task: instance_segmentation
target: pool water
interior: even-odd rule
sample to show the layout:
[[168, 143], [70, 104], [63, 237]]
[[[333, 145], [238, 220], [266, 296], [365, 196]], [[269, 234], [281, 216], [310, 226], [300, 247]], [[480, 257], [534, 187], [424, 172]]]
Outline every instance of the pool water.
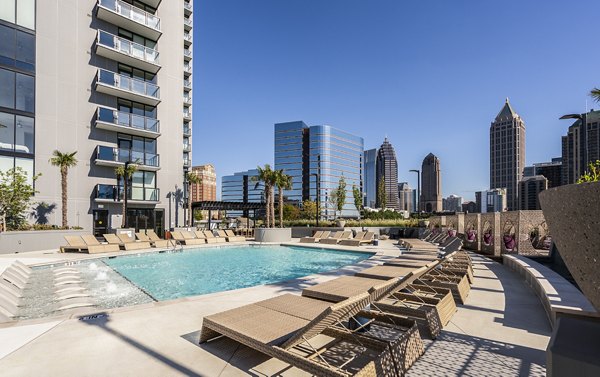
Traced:
[[229, 246], [226, 247], [202, 248], [175, 253], [154, 253], [125, 256], [110, 259], [105, 257], [102, 261], [156, 300], [166, 300], [279, 282], [336, 269], [346, 265], [357, 263], [370, 257], [370, 253], [340, 251], [333, 250], [287, 246]]

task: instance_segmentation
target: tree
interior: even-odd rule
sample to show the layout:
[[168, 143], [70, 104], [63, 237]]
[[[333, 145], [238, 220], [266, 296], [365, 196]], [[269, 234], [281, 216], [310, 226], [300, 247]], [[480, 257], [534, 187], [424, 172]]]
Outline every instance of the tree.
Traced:
[[256, 187], [258, 187], [259, 182], [264, 182], [264, 193], [266, 204], [266, 220], [265, 218], [266, 227], [268, 228], [272, 227], [272, 220], [274, 224], [274, 195], [275, 173], [271, 168], [269, 164], [265, 164], [265, 166], [261, 168], [260, 166], [257, 167], [258, 175], [251, 177], [252, 181], [257, 182]]
[[[18, 229], [26, 224], [26, 220], [25, 213], [29, 206], [30, 199], [35, 193], [33, 186], [29, 184], [27, 175], [22, 168], [18, 167], [4, 171], [0, 171], [0, 215], [2, 218], [2, 222], [5, 230], [9, 229], [13, 230]], [[32, 177], [34, 181], [40, 176], [38, 175]]]
[[284, 204], [283, 209], [283, 219], [288, 221], [291, 220], [297, 220], [300, 216], [300, 210], [296, 205], [288, 204]]
[[284, 199], [283, 190], [287, 190], [292, 188], [292, 177], [284, 173], [283, 168], [274, 172], [274, 182], [278, 189], [279, 203], [278, 208], [279, 206], [279, 224], [281, 229], [283, 226], [283, 213]]
[[360, 188], [355, 185], [353, 185], [352, 189], [354, 201], [354, 204], [359, 214], [359, 220], [360, 220], [362, 208], [363, 208], [363, 200], [362, 193], [360, 189]]
[[[128, 182], [137, 170], [137, 164], [128, 164], [126, 168], [124, 164], [115, 168], [115, 173], [118, 181], [122, 178]], [[125, 227], [126, 214], [125, 197], [128, 193], [123, 190], [122, 207], [122, 227]]]
[[302, 209], [301, 214], [302, 218], [311, 220], [316, 218], [317, 212], [317, 206], [315, 201], [309, 200], [305, 200], [302, 205]]
[[378, 183], [377, 193], [377, 197], [378, 207], [382, 209], [385, 209], [387, 204], [387, 197], [385, 183], [385, 177], [382, 175]]
[[196, 184], [200, 184], [202, 181], [202, 179], [198, 173], [193, 171], [191, 172], [187, 172], [186, 175], [186, 180], [188, 183], [188, 206], [189, 222], [188, 226], [190, 226], [190, 227], [194, 225], [194, 218], [192, 208], [192, 200], [191, 196], [192, 186]]
[[590, 95], [596, 102], [600, 102], [600, 89], [598, 88], [594, 88], [594, 89], [590, 91]]
[[199, 221], [203, 220], [204, 218], [203, 214], [201, 210], [197, 210], [196, 212], [195, 210], [193, 214], [194, 220]]
[[346, 184], [344, 176], [342, 175], [339, 180], [337, 189], [335, 191], [336, 195], [335, 196], [335, 207], [340, 214], [341, 216], [341, 213], [345, 204], [346, 200]]
[[51, 165], [56, 166], [60, 168], [61, 180], [61, 188], [62, 192], [61, 196], [62, 206], [62, 227], [67, 229], [68, 225], [68, 215], [67, 211], [68, 199], [68, 194], [67, 190], [68, 184], [68, 169], [77, 165], [78, 161], [75, 157], [77, 151], [70, 153], [63, 153], [55, 149], [52, 156], [49, 160]]
[[329, 196], [327, 205], [326, 210], [327, 221], [328, 219], [329, 221], [328, 215], [328, 211], [329, 205], [330, 203], [334, 211], [334, 219], [337, 218], [337, 189], [331, 192]]

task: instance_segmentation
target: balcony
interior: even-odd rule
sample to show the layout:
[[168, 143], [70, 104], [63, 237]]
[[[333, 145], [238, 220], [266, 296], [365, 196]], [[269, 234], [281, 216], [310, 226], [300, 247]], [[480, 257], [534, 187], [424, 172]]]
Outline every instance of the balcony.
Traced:
[[138, 170], [155, 171], [160, 170], [159, 161], [159, 155], [157, 154], [135, 151], [127, 149], [122, 149], [105, 146], [98, 146], [96, 150], [95, 164], [99, 166], [117, 167], [123, 165], [128, 161], [138, 164]]
[[[156, 204], [160, 203], [160, 192], [158, 188], [153, 188], [135, 187], [128, 187], [128, 203], [151, 204]], [[110, 202], [119, 202], [123, 199], [124, 187], [116, 185], [98, 184], [95, 186], [94, 199], [97, 202], [109, 203]]]
[[184, 120], [189, 121], [191, 121], [192, 115], [190, 110], [189, 107], [185, 107], [187, 108], [184, 108], [183, 115]]
[[184, 143], [183, 146], [183, 152], [187, 152], [187, 153], [191, 152], [192, 146], [191, 148], [191, 144], [187, 143]]
[[129, 30], [137, 34], [156, 41], [161, 37], [160, 23], [160, 19], [154, 15], [120, 0], [98, 0], [97, 15], [98, 19], [100, 19], [122, 28]]
[[191, 160], [188, 158], [183, 158], [183, 163], [184, 167], [191, 167]]
[[190, 90], [192, 89], [192, 81], [188, 79], [185, 79], [183, 83], [184, 88]]
[[192, 131], [190, 126], [188, 124], [187, 127], [184, 123], [183, 130], [183, 135], [188, 137], [192, 135]]
[[192, 34], [185, 32], [183, 37], [184, 41], [184, 46], [189, 47], [192, 43]]
[[184, 105], [189, 106], [193, 105], [192, 104], [192, 97], [190, 96], [185, 96], [184, 94], [183, 101]]
[[99, 30], [97, 35], [96, 46], [96, 54], [149, 72], [156, 73], [160, 70], [159, 59], [159, 55], [158, 51], [130, 41], [101, 30]]
[[186, 64], [184, 64], [183, 69], [186, 76], [186, 77], [192, 74], [192, 65], [188, 63]]
[[160, 94], [159, 87], [152, 83], [122, 75], [102, 69], [98, 69], [96, 80], [96, 91], [107, 94], [154, 106], [160, 104]]
[[184, 0], [184, 13], [186, 17], [190, 17], [192, 13], [193, 9], [192, 1], [188, 1]]
[[189, 18], [185, 17], [187, 18], [184, 18], [184, 30], [186, 31], [190, 31], [193, 27], [193, 22], [191, 17]]
[[155, 139], [160, 136], [159, 120], [130, 113], [126, 112], [120, 112], [110, 108], [102, 107], [98, 107], [95, 122], [95, 127], [101, 129]]
[[188, 62], [192, 59], [192, 50], [186, 49], [184, 49], [184, 59], [187, 63]]

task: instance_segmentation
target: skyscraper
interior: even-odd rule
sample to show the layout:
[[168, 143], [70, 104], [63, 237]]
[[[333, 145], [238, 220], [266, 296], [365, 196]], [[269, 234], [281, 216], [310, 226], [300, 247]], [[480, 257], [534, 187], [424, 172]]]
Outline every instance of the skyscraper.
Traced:
[[575, 117], [579, 118], [570, 126], [566, 135], [562, 137], [562, 184], [574, 184], [588, 169], [588, 164], [600, 159], [600, 111], [591, 110], [590, 112], [583, 114], [575, 114], [568, 117]]
[[377, 149], [372, 149], [364, 151], [363, 156], [363, 194], [365, 199], [364, 204], [365, 207], [374, 208], [376, 207], [377, 188], [376, 169]]
[[502, 188], [503, 189], [494, 189], [483, 191], [476, 191], [476, 205], [480, 213], [497, 212], [503, 212], [507, 210], [507, 196], [506, 189]]
[[[399, 210], [398, 199], [398, 166], [395, 152], [393, 147], [386, 137], [383, 143], [378, 150], [377, 155], [376, 169], [377, 199], [376, 207], [384, 207], [379, 201], [383, 194], [379, 192], [383, 188], [385, 191], [385, 196], [386, 200], [385, 207], [396, 210]], [[383, 186], [380, 184], [383, 180]]]
[[414, 209], [413, 192], [414, 190], [410, 188], [409, 184], [406, 182], [402, 182], [398, 184], [399, 208], [400, 211], [407, 211], [410, 213], [415, 212]]
[[519, 210], [540, 210], [541, 208], [538, 197], [540, 192], [548, 189], [548, 179], [542, 175], [537, 175], [530, 177], [526, 177], [519, 182], [519, 201], [520, 203]]
[[274, 124], [275, 138], [275, 170], [283, 169], [286, 174], [292, 176], [292, 189], [284, 191], [285, 201], [297, 205], [306, 200], [316, 200], [318, 191], [320, 205], [326, 218], [333, 217], [335, 211], [332, 205], [328, 204], [331, 194], [338, 186], [340, 178], [344, 177], [346, 184], [346, 201], [341, 212], [336, 211], [338, 216], [347, 217], [358, 217], [358, 212], [354, 204], [352, 187], [356, 185], [362, 192], [363, 146], [363, 138], [345, 132], [327, 125], [308, 126], [301, 121]]
[[[253, 179], [259, 175], [257, 169], [252, 169], [247, 171], [237, 172], [232, 175], [222, 176], [221, 193], [221, 200], [228, 202], [257, 203], [265, 202], [264, 193], [264, 184]], [[241, 211], [228, 211], [227, 216], [231, 217], [248, 216], [248, 213], [244, 213]]]
[[420, 202], [421, 209], [429, 213], [442, 211], [442, 201], [441, 176], [440, 159], [431, 153], [424, 158], [422, 165], [421, 197]]
[[[2, 0], [0, 19], [0, 121], [4, 126], [0, 130], [0, 169], [5, 170], [16, 166], [24, 168], [30, 177], [42, 173], [35, 185], [37, 192], [34, 201], [58, 205], [57, 209], [48, 216], [51, 223], [60, 224], [61, 183], [59, 169], [47, 163], [54, 150], [66, 153], [77, 152], [78, 165], [69, 170], [69, 223], [99, 234], [121, 225], [120, 215], [124, 194], [128, 197], [128, 225], [144, 224], [162, 234], [168, 223], [183, 225], [185, 193], [184, 174], [191, 165], [191, 117], [192, 1], [185, 1], [175, 4], [158, 0], [129, 1], [113, 0], [81, 0], [74, 2], [51, 0]], [[115, 168], [132, 162], [138, 166], [125, 193], [123, 179], [117, 179]], [[175, 218], [166, 220], [165, 211], [172, 202], [176, 205]]]
[[460, 212], [462, 209], [463, 198], [459, 196], [454, 195], [450, 195], [449, 197], [443, 199], [443, 210], [445, 211], [456, 212]]
[[505, 104], [492, 123], [490, 127], [490, 189], [502, 188], [506, 188], [507, 194], [507, 202], [508, 210], [516, 210], [519, 208], [518, 195], [518, 183], [522, 178], [525, 165], [525, 123], [518, 114], [514, 112], [507, 97]]
[[214, 166], [210, 164], [209, 164], [192, 167], [192, 172], [198, 175], [200, 179], [200, 183], [192, 183], [190, 190], [191, 199], [193, 202], [200, 201], [216, 201], [216, 174]]

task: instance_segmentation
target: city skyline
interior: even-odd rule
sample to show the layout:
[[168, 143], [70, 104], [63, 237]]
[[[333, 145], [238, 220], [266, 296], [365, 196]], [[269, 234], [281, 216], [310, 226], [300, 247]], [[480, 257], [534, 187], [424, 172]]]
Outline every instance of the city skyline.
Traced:
[[[257, 149], [257, 143], [269, 136], [273, 123], [302, 119], [311, 124], [330, 124], [347, 132], [364, 136], [366, 149], [377, 147], [385, 134], [397, 146], [399, 179], [416, 188], [416, 176], [407, 172], [418, 167], [424, 156], [432, 151], [445, 165], [444, 196], [455, 194], [473, 201], [475, 191], [489, 188], [489, 169], [485, 160], [489, 152], [487, 138], [489, 123], [497, 113], [499, 103], [508, 97], [528, 124], [527, 165], [547, 161], [561, 154], [560, 138], [571, 124], [557, 119], [565, 113], [580, 113], [597, 106], [586, 94], [597, 84], [593, 79], [593, 59], [573, 59], [573, 54], [563, 53], [594, 43], [586, 25], [591, 23], [594, 10], [600, 10], [600, 5], [595, 3], [533, 5], [508, 2], [497, 8], [482, 4], [442, 4], [430, 10], [423, 5], [386, 2], [367, 6], [334, 2], [307, 5], [292, 1], [285, 4], [269, 1], [246, 4], [234, 1], [216, 2], [197, 3], [197, 51], [195, 119], [205, 138], [219, 140], [222, 129], [229, 128], [249, 145], [234, 145], [239, 154], [252, 156], [253, 160], [228, 158], [222, 153], [223, 143], [199, 147], [201, 140], [197, 138], [193, 164], [214, 163], [220, 176], [273, 161], [272, 141], [268, 139]], [[501, 44], [509, 44], [519, 59], [505, 60], [495, 58], [495, 51]], [[494, 30], [487, 25], [492, 17], [505, 18], [509, 27]], [[430, 21], [426, 27], [407, 16], [426, 13]], [[424, 126], [429, 129], [426, 139], [420, 137]], [[336, 28], [318, 28], [332, 23]], [[572, 75], [563, 75], [565, 70], [574, 71]], [[461, 148], [461, 154], [454, 153], [456, 147]], [[476, 17], [464, 17], [467, 11]]]

